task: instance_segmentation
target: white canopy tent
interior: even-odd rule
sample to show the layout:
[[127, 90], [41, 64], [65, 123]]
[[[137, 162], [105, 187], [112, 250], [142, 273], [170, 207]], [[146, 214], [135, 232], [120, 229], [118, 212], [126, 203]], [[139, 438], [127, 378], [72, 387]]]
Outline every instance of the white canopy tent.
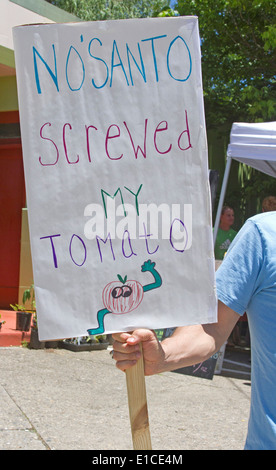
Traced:
[[213, 235], [215, 245], [220, 219], [221, 211], [223, 206], [232, 160], [233, 159], [246, 164], [262, 172], [271, 176], [276, 177], [276, 121], [264, 123], [233, 123], [230, 135], [230, 144], [228, 145], [226, 166], [222, 184], [219, 202], [216, 217]]

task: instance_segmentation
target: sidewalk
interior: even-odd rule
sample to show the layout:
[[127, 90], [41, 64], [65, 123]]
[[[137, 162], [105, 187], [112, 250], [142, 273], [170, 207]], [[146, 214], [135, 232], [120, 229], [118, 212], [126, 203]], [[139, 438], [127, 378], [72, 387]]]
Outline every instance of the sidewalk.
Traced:
[[[34, 350], [24, 347], [1, 347], [0, 352], [0, 399], [1, 403], [0, 426], [0, 450], [132, 450], [132, 446], [125, 375], [116, 368], [108, 350], [75, 353], [64, 349], [52, 349]], [[171, 372], [146, 378], [147, 397], [152, 445], [152, 450], [239, 450], [243, 448], [246, 435], [250, 401], [250, 380], [239, 377], [215, 375], [213, 381]]]

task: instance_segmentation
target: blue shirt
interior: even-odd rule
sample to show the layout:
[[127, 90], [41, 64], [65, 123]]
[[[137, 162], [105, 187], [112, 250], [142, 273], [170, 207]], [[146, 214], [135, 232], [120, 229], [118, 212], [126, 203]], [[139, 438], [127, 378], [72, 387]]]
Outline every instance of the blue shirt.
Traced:
[[276, 212], [267, 212], [253, 217], [247, 221], [232, 243], [223, 262], [217, 272], [216, 278], [218, 299], [242, 316], [246, 310], [249, 324], [251, 343], [251, 403], [247, 437], [245, 449], [252, 450], [276, 450]]

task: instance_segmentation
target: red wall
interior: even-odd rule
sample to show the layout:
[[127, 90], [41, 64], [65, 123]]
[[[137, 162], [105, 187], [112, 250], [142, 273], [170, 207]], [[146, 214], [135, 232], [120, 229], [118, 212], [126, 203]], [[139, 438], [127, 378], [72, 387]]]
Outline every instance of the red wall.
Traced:
[[[0, 139], [0, 309], [10, 309], [9, 304], [18, 302], [19, 271], [20, 265], [20, 254], [21, 222], [22, 208], [25, 207], [25, 190], [22, 155], [21, 143], [19, 138], [8, 139]], [[18, 112], [0, 112], [0, 124], [17, 123], [19, 119]]]

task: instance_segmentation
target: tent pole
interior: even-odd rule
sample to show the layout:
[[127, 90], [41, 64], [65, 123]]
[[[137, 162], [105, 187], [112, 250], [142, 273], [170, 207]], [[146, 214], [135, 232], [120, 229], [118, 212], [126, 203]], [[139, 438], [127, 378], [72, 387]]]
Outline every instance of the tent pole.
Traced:
[[232, 158], [231, 157], [227, 157], [225, 170], [220, 195], [219, 202], [217, 210], [216, 218], [213, 232], [213, 236], [214, 246], [215, 246], [216, 239], [220, 221], [220, 217], [224, 201], [227, 185], [230, 171]]

